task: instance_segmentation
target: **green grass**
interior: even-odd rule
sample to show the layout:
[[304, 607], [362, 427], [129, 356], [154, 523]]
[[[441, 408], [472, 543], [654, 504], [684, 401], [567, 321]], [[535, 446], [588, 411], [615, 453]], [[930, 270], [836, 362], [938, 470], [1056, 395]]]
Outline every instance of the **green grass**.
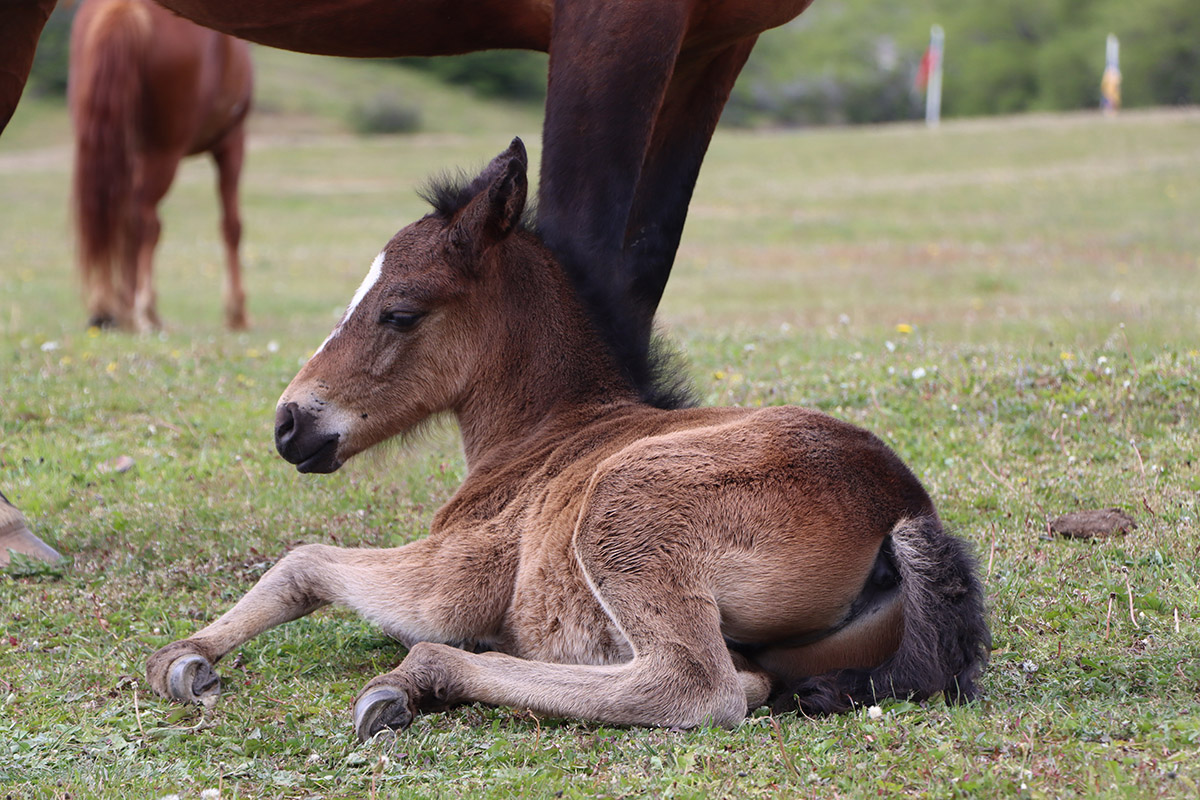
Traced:
[[[61, 109], [35, 104], [23, 108], [0, 148], [0, 485], [48, 541], [73, 559], [59, 570], [20, 561], [0, 575], [0, 795], [42, 798], [199, 796], [207, 788], [227, 797], [593, 796], [718, 797], [1192, 797], [1200, 780], [1200, 460], [1200, 263], [1198, 117], [1194, 112], [1024, 118], [917, 127], [719, 135], [706, 164], [661, 318], [686, 353], [706, 403], [810, 404], [880, 432], [926, 481], [948, 522], [978, 548], [996, 643], [982, 701], [963, 708], [893, 703], [877, 721], [863, 713], [828, 719], [755, 716], [734, 732], [621, 730], [475, 706], [423, 717], [397, 738], [358, 745], [349, 726], [349, 704], [366, 680], [396, 664], [402, 650], [350, 614], [327, 610], [256, 638], [220, 665], [227, 693], [209, 716], [150, 694], [142, 674], [148, 654], [224, 611], [286, 548], [301, 541], [390, 547], [417, 538], [464, 474], [454, 431], [442, 428], [414, 448], [363, 456], [333, 476], [299, 476], [272, 451], [273, 403], [303, 360], [324, 337], [384, 240], [424, 210], [412, 189], [431, 172], [479, 165], [521, 133], [539, 157], [536, 118], [505, 119], [449, 135], [357, 139], [281, 114], [258, 118], [245, 184], [247, 286], [254, 329], [242, 335], [222, 331], [216, 210], [208, 164], [188, 162], [167, 202], [157, 273], [164, 334], [138, 337], [85, 330], [66, 216], [68, 161]], [[1127, 509], [1140, 523], [1128, 536], [1087, 543], [1049, 539], [1046, 522], [1065, 511], [1113, 505]], [[126, 473], [106, 469], [121, 455], [136, 462]]]

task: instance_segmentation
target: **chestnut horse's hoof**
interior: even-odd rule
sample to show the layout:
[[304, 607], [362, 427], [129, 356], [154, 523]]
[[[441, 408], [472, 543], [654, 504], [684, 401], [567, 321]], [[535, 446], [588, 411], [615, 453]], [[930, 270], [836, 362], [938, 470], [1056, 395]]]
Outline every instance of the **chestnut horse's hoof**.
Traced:
[[219, 697], [221, 686], [220, 678], [206, 658], [198, 653], [190, 652], [173, 656], [172, 650], [178, 650], [177, 643], [161, 650], [151, 658], [146, 670], [152, 687], [159, 695], [181, 702], [197, 703], [211, 709]]
[[409, 707], [409, 697], [401, 690], [387, 686], [378, 686], [367, 691], [356, 701], [353, 714], [355, 731], [361, 741], [366, 741], [385, 729], [404, 729], [413, 722], [413, 714]]

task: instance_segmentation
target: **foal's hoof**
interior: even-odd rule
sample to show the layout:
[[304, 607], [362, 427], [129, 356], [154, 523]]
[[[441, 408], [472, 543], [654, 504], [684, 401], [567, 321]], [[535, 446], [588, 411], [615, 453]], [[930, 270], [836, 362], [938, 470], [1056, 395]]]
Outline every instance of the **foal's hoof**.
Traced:
[[367, 741], [380, 731], [387, 729], [401, 729], [410, 725], [413, 719], [413, 714], [409, 707], [409, 698], [403, 691], [387, 686], [378, 686], [367, 691], [356, 701], [354, 709], [354, 727], [360, 741]]
[[220, 692], [220, 678], [206, 659], [198, 655], [189, 655], [172, 662], [168, 674], [168, 690], [172, 698], [187, 702], [195, 702], [210, 706], [215, 702]]
[[177, 643], [161, 650], [152, 657], [146, 669], [153, 689], [161, 695], [181, 702], [198, 703], [210, 708], [216, 703], [220, 692], [220, 678], [206, 658], [194, 652], [187, 652], [176, 656], [170, 651], [179, 649]]

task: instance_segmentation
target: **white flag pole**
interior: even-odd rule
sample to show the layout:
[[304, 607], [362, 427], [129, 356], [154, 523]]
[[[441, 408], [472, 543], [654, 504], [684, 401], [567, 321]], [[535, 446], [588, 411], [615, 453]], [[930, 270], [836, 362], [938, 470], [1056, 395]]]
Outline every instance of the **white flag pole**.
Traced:
[[1110, 33], [1107, 37], [1106, 44], [1106, 64], [1101, 83], [1101, 108], [1107, 114], [1114, 114], [1119, 110], [1121, 102], [1121, 76], [1119, 64], [1119, 42], [1116, 36]]
[[944, 29], [936, 24], [931, 27], [931, 35], [929, 49], [930, 64], [926, 96], [926, 126], [931, 127], [937, 127], [940, 121], [940, 117], [942, 86], [942, 60], [944, 45]]

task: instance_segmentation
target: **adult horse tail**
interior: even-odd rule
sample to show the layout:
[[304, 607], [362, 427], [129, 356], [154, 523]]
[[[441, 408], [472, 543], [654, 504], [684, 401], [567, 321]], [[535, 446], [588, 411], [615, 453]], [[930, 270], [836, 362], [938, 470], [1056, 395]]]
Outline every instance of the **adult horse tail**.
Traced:
[[[73, 31], [70, 99], [75, 132], [73, 214], [85, 287], [109, 287], [115, 282], [123, 292], [133, 292], [135, 275], [112, 275], [114, 261], [133, 264], [134, 186], [134, 154], [143, 108], [142, 86], [144, 57], [150, 37], [150, 18], [147, 9], [135, 0], [115, 0], [98, 8], [86, 25]], [[111, 299], [99, 301], [109, 309], [92, 308], [93, 314], [110, 314]], [[94, 322], [110, 322], [115, 320], [98, 318]]]
[[977, 679], [987, 661], [991, 645], [982, 587], [978, 578], [975, 561], [966, 543], [945, 533], [936, 515], [901, 519], [884, 542], [873, 579], [881, 572], [888, 573], [886, 584], [897, 583], [903, 619], [903, 631], [898, 649], [877, 667], [866, 669], [842, 669], [801, 679], [777, 692], [773, 707], [777, 712], [799, 709], [810, 714], [838, 713], [857, 705], [874, 704], [888, 697], [920, 701], [942, 692], [947, 702], [960, 703], [974, 699], [978, 695]]

